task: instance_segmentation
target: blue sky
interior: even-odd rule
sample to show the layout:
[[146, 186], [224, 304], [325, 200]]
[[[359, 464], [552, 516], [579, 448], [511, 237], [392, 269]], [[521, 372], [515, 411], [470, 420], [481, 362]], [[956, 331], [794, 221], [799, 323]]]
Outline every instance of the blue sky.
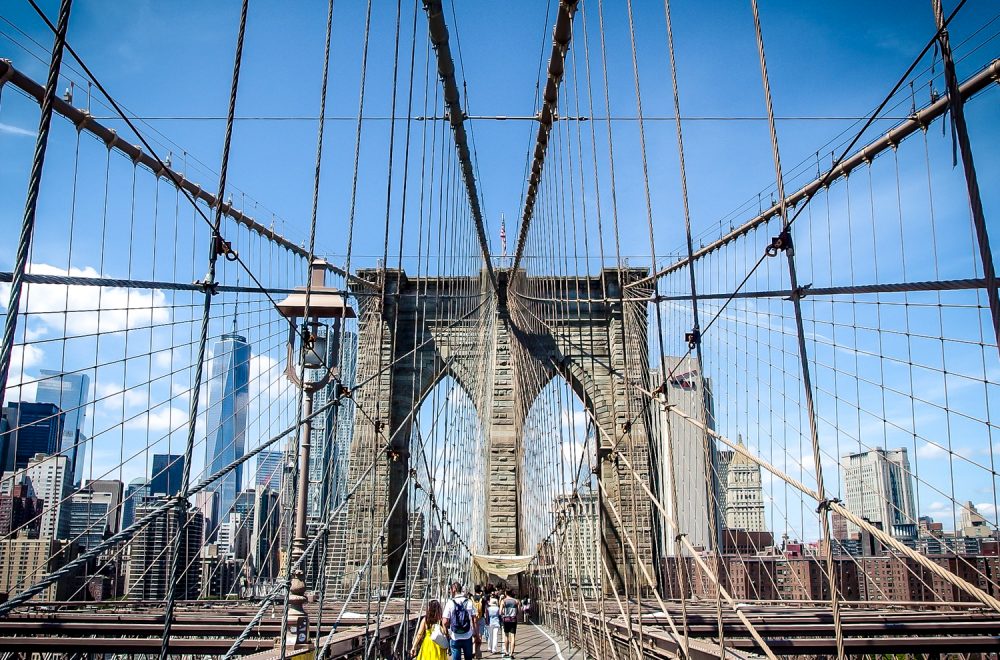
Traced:
[[[76, 2], [68, 38], [116, 99], [138, 117], [152, 117], [139, 125], [162, 157], [210, 190], [216, 184], [240, 3]], [[773, 172], [749, 2], [674, 2], [673, 10], [693, 230], [707, 240], [748, 218], [771, 199]], [[236, 204], [298, 243], [308, 235], [317, 112], [326, 6], [322, 2], [278, 3], [251, 1], [237, 116], [285, 119], [243, 119], [236, 124], [229, 177]], [[760, 3], [776, 114], [780, 117], [861, 117], [875, 107], [934, 31], [930, 2], [773, 3]], [[32, 263], [104, 274], [190, 281], [203, 275], [203, 237], [178, 249], [164, 223], [153, 230], [133, 218], [176, 217], [174, 195], [140, 175], [133, 189], [130, 164], [114, 158], [108, 166], [103, 146], [82, 141], [76, 198], [72, 205], [75, 132], [63, 122], [53, 136]], [[468, 114], [520, 117], [535, 114], [538, 67], [547, 60], [555, 2], [521, 0], [504, 3], [468, 2], [445, 5]], [[328, 116], [327, 124], [317, 241], [320, 252], [339, 263], [345, 257], [366, 4], [340, 1], [335, 10]], [[480, 187], [493, 252], [498, 253], [500, 215], [505, 213], [510, 246], [517, 231], [527, 154], [534, 138], [534, 122], [472, 120]], [[353, 266], [370, 268], [382, 254], [390, 122], [374, 118], [363, 123]], [[683, 241], [674, 124], [653, 119], [645, 124], [657, 259], [668, 264]], [[19, 224], [37, 109], [8, 90], [0, 100], [0, 213], [0, 224], [11, 235]], [[616, 121], [613, 128], [621, 251], [634, 264], [648, 264], [650, 256], [636, 122]], [[927, 137], [934, 164], [939, 222], [962, 222], [936, 249], [946, 276], [974, 276], [960, 173], [949, 169], [949, 145], [938, 129]], [[778, 132], [789, 191], [806, 182], [845, 140], [856, 122], [842, 119], [779, 119]], [[650, 118], [672, 116], [662, 2], [633, 2], [644, 115]], [[27, 4], [14, 0], [0, 9], [0, 54], [36, 80], [44, 79], [50, 35]], [[395, 3], [375, 2], [372, 17], [364, 115], [384, 119], [391, 109]], [[1000, 53], [998, 9], [987, 0], [970, 0], [950, 31], [959, 55], [959, 78], [966, 78]], [[149, 320], [120, 320], [131, 343], [157, 351], [190, 331], [194, 299], [184, 293], [125, 303], [148, 308]], [[752, 436], [774, 435], [738, 392], [780, 381], [775, 405], [798, 401], [794, 386], [789, 365], [743, 367], [720, 398], [735, 408], [727, 430]], [[609, 1], [604, 6], [612, 116], [636, 115], [625, 5]], [[809, 282], [865, 283], [876, 279], [870, 254], [836, 222], [834, 240], [858, 246], [849, 263], [816, 238], [819, 248], [799, 251], [811, 267]], [[261, 392], [278, 386], [283, 336], [261, 301], [243, 301], [242, 323], [257, 342]], [[931, 279], [924, 225], [909, 222], [902, 257], [881, 248], [879, 281], [899, 280], [903, 260], [911, 263], [908, 279]], [[298, 264], [281, 262], [247, 235], [235, 239], [266, 284], [284, 287], [302, 282]], [[598, 45], [597, 2], [578, 15], [572, 61], [582, 75], [585, 17], [592, 61], [597, 118], [604, 116]], [[110, 360], [107, 351], [130, 351], [112, 341], [48, 346], [34, 364], [76, 360], [80, 369]], [[417, 181], [420, 141], [432, 122], [414, 121], [403, 264], [415, 271]], [[732, 325], [717, 327], [716, 382], [749, 326], [773, 303], [741, 307]], [[968, 107], [974, 145], [996, 145], [1000, 96], [994, 88]], [[959, 482], [955, 499], [992, 503], [996, 489], [985, 470], [973, 467], [966, 474], [926, 473], [932, 483]], [[852, 191], [881, 212], [896, 208], [893, 170], [877, 162], [870, 194], [867, 179], [852, 179]], [[755, 243], [705, 271], [705, 288], [722, 290], [740, 280]], [[905, 184], [902, 206], [920, 210], [925, 189], [916, 177], [923, 155], [917, 143], [900, 152]], [[397, 115], [405, 116], [414, 3], [403, 3]], [[389, 257], [394, 264], [400, 224], [403, 134], [407, 122], [397, 123]], [[994, 182], [1000, 175], [995, 148], [976, 147], [988, 220], [1000, 210]], [[417, 9], [414, 115], [424, 115], [424, 84], [433, 93], [436, 80], [425, 81], [426, 21]], [[816, 306], [814, 340], [856, 346], [844, 333], [848, 321]], [[150, 384], [147, 399], [167, 401], [166, 410], [186, 410], [184, 375], [177, 382]], [[111, 217], [104, 232], [76, 228], [72, 255], [66, 244], [67, 213], [74, 204], [79, 218]], [[870, 135], [893, 126], [909, 109], [908, 91]], [[125, 368], [103, 379], [123, 390], [146, 378]], [[930, 59], [917, 69], [916, 105], [927, 103]], [[215, 314], [213, 333], [223, 332], [235, 301], [229, 297]], [[77, 83], [74, 105], [86, 106], [85, 85], [68, 59], [66, 75]], [[879, 368], [831, 361], [826, 375], [862, 369], [866, 377]], [[920, 439], [942, 437], [949, 420], [926, 421]], [[590, 115], [572, 95], [568, 78], [562, 112]], [[688, 322], [685, 311], [670, 321], [670, 351]], [[608, 209], [607, 160], [599, 143], [596, 160]], [[773, 265], [754, 284], [779, 286], [785, 276]], [[799, 447], [797, 438], [766, 441], [786, 457]], [[785, 339], [758, 340], [753, 349], [789, 349]], [[287, 400], [283, 412], [260, 424], [273, 431], [287, 420]], [[174, 228], [199, 233], [189, 211]], [[109, 213], [103, 210], [106, 167], [111, 174]], [[846, 396], [839, 389], [820, 414], [842, 405]], [[0, 267], [9, 271], [14, 251], [0, 249]], [[870, 444], [901, 441], [883, 429]], [[976, 358], [974, 351], [951, 357], [951, 367]], [[112, 114], [95, 98], [90, 108], [97, 117]], [[831, 192], [834, 217], [847, 202]], [[176, 356], [176, 365], [190, 366], [189, 350]], [[932, 317], [924, 322], [930, 335], [941, 333]], [[236, 283], [236, 269], [223, 270], [224, 282]], [[980, 382], [984, 404], [996, 395]], [[996, 373], [995, 350], [983, 373]], [[174, 322], [167, 337], [163, 326], [162, 312]], [[980, 314], [958, 328], [981, 326]], [[57, 2], [43, 2], [46, 12], [54, 17]], [[947, 302], [957, 306], [970, 300], [956, 295]], [[528, 253], [543, 254], [537, 237]], [[885, 415], [912, 419], [913, 410]], [[989, 440], [982, 461], [993, 460]], [[139, 441], [122, 431], [122, 444]], [[879, 233], [892, 230], [870, 219]], [[922, 352], [915, 361], [933, 364]]]

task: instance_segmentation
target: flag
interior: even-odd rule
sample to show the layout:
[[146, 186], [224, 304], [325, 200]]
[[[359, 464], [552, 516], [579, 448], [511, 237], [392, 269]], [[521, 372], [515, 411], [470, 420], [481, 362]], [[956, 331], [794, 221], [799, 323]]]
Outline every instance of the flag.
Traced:
[[671, 386], [685, 390], [697, 390], [695, 378], [699, 375], [697, 370], [693, 370], [688, 372], [680, 374], [670, 378], [670, 382]]
[[503, 215], [501, 215], [500, 236], [501, 245], [502, 249], [502, 256], [507, 257], [507, 239], [505, 225], [505, 220]]

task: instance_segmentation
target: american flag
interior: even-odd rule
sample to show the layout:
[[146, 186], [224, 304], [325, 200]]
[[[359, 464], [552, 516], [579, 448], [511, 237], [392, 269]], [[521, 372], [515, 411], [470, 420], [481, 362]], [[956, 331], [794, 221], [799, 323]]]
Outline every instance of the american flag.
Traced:
[[677, 375], [669, 379], [670, 384], [674, 387], [684, 390], [696, 390], [697, 388], [695, 379], [699, 373], [696, 369], [688, 372]]
[[501, 215], [500, 236], [501, 245], [502, 249], [502, 254], [505, 258], [507, 255], [507, 239], [505, 225], [505, 220], [503, 215]]

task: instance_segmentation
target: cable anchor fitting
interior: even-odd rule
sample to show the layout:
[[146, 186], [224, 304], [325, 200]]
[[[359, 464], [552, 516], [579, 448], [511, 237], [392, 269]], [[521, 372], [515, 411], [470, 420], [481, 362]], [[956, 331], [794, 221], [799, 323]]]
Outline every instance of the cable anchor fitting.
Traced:
[[217, 295], [218, 291], [219, 283], [206, 278], [205, 280], [195, 280], [192, 284], [200, 288], [205, 292], [213, 296]]
[[695, 327], [690, 331], [685, 333], [684, 338], [688, 345], [689, 349], [694, 350], [701, 341], [701, 333], [699, 328]]
[[214, 243], [213, 250], [216, 255], [223, 255], [227, 261], [234, 262], [239, 258], [237, 252], [232, 247], [231, 242], [224, 240], [220, 234], [216, 233], [214, 239]]
[[791, 235], [789, 230], [785, 227], [778, 236], [773, 237], [771, 242], [764, 252], [770, 257], [775, 257], [780, 251], [786, 251], [790, 254], [794, 254]]
[[793, 290], [790, 296], [783, 300], [791, 301], [800, 300], [804, 298], [808, 295], [808, 290], [811, 288], [812, 284], [801, 285], [799, 286], [794, 290]]
[[816, 511], [818, 513], [824, 513], [829, 511], [833, 503], [840, 504], [841, 500], [838, 498], [829, 498], [819, 502]]

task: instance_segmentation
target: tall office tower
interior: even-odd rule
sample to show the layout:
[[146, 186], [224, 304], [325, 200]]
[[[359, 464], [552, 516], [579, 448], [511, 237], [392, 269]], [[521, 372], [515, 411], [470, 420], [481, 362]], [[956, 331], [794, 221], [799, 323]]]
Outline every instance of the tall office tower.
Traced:
[[[173, 514], [156, 516], [147, 526], [140, 530], [128, 545], [126, 577], [126, 597], [130, 599], [147, 600], [162, 600], [167, 596], [173, 553], [173, 540], [177, 532], [178, 515]], [[178, 581], [177, 597], [181, 599], [196, 599], [200, 594], [201, 570], [201, 549], [203, 534], [203, 518], [199, 510], [191, 509], [187, 513], [181, 532], [180, 553], [180, 562], [183, 572]], [[155, 500], [136, 506], [135, 515], [139, 519], [160, 505]]]
[[[735, 452], [727, 464], [727, 473], [725, 523], [727, 528], [749, 531], [766, 531], [761, 474], [760, 466], [739, 453]], [[738, 444], [743, 446], [742, 437], [738, 436]]]
[[[217, 472], [244, 455], [247, 407], [249, 394], [249, 376], [251, 353], [250, 345], [243, 336], [233, 332], [223, 335], [214, 347], [211, 368], [207, 421], [208, 436], [205, 465], [208, 473]], [[242, 465], [209, 486], [209, 490], [219, 493], [218, 511], [221, 518], [225, 518], [242, 486]]]
[[[874, 523], [880, 523], [883, 530], [892, 533], [895, 525], [917, 525], [917, 520], [911, 473], [906, 449], [885, 450], [877, 448], [871, 450], [844, 456], [845, 499], [847, 508], [856, 516], [863, 517]], [[847, 521], [848, 533], [852, 538], [857, 538], [861, 529], [851, 521]]]
[[276, 491], [280, 491], [282, 475], [282, 470], [284, 457], [282, 452], [278, 451], [263, 451], [257, 455], [257, 461], [254, 486], [259, 487], [267, 487]]
[[277, 578], [279, 567], [278, 562], [280, 513], [278, 492], [265, 487], [256, 490], [253, 505], [253, 529], [251, 537], [251, 554], [252, 562], [258, 578], [267, 579]]
[[65, 420], [61, 436], [59, 451], [69, 458], [74, 487], [82, 483], [85, 465], [86, 437], [83, 433], [89, 390], [89, 376], [85, 374], [70, 373], [41, 369], [42, 380], [38, 383], [35, 398], [37, 402], [54, 404], [64, 412]]
[[112, 493], [106, 492], [98, 492], [89, 487], [84, 487], [72, 494], [68, 502], [64, 503], [68, 520], [68, 534], [67, 539], [78, 543], [85, 551], [97, 545], [112, 533], [109, 524], [109, 520], [114, 510], [114, 505]]
[[[39, 577], [58, 570], [78, 556], [76, 545], [63, 541], [54, 541], [50, 539], [32, 539], [25, 536], [19, 536], [13, 538], [0, 540], [0, 592], [14, 596], [38, 580]], [[74, 572], [61, 578], [32, 599], [34, 601], [67, 600], [74, 592], [78, 583], [78, 572]]]
[[[663, 501], [672, 517], [675, 506], [680, 530], [695, 547], [715, 548], [719, 537], [719, 529], [711, 530], [711, 507], [716, 506], [720, 488], [714, 468], [715, 442], [710, 436], [706, 439], [706, 434], [692, 424], [656, 406], [657, 411], [652, 415], [652, 429], [657, 442], [659, 479]], [[694, 358], [665, 357], [666, 369], [673, 374], [668, 383], [665, 395], [668, 403], [676, 406], [678, 410], [714, 428], [714, 413], [710, 384], [701, 377]], [[668, 526], [661, 530], [661, 544], [668, 554], [676, 554], [675, 534]], [[651, 380], [655, 387], [663, 381], [661, 371], [651, 369]], [[672, 471], [667, 461], [668, 449], [672, 449], [674, 466]], [[671, 473], [676, 479], [675, 491], [671, 487]], [[722, 525], [721, 515], [715, 517], [718, 528]], [[677, 492], [677, 502], [672, 501], [672, 492]]]
[[722, 524], [726, 524], [725, 517], [725, 513], [728, 509], [727, 497], [728, 477], [729, 467], [734, 455], [733, 450], [716, 446], [715, 457], [715, 476], [718, 486], [716, 495], [717, 499], [718, 510], [721, 512]]
[[565, 561], [564, 568], [570, 588], [582, 591], [584, 597], [595, 597], [600, 590], [601, 580], [601, 567], [597, 552], [600, 530], [598, 519], [598, 499], [596, 493], [581, 493], [577, 495], [558, 495], [553, 502], [553, 509], [565, 519], [564, 534], [558, 539], [559, 547], [555, 557], [556, 561]]
[[53, 454], [58, 453], [63, 433], [65, 415], [58, 406], [50, 403], [10, 402], [2, 411], [9, 427], [4, 448], [4, 470], [19, 470], [25, 468], [36, 454]]
[[[346, 495], [348, 468], [354, 426], [355, 404], [353, 398], [342, 399], [341, 405], [337, 412], [334, 447], [336, 452], [331, 479], [332, 487], [336, 489], [330, 505], [339, 506]], [[345, 331], [343, 338], [342, 359], [340, 367], [342, 384], [352, 388], [356, 383], [358, 338], [355, 332]]]
[[0, 537], [5, 538], [21, 537], [37, 539], [39, 535], [41, 515], [43, 510], [43, 502], [34, 496], [29, 486], [22, 484], [18, 484], [13, 486], [9, 494], [0, 495]]
[[68, 538], [68, 509], [63, 500], [68, 498], [72, 490], [71, 477], [68, 458], [61, 455], [48, 455], [39, 453], [32, 457], [23, 471], [5, 473], [0, 484], [0, 494], [12, 494], [14, 486], [24, 484], [34, 496], [44, 502], [39, 528], [39, 539], [62, 540]]
[[218, 524], [218, 493], [204, 490], [195, 494], [194, 506], [203, 514], [205, 536], [204, 542], [209, 543], [214, 539], [217, 532]]
[[[346, 471], [342, 470], [341, 464], [347, 455], [353, 427], [353, 401], [345, 397], [339, 406], [329, 408], [326, 413], [315, 418], [312, 425], [309, 479], [308, 516], [311, 523], [318, 525], [323, 523], [322, 514], [325, 503], [331, 508], [338, 504]], [[315, 410], [327, 404], [336, 395], [336, 388], [340, 382], [353, 387], [356, 368], [357, 335], [352, 332], [344, 332], [340, 342], [328, 341], [327, 365], [341, 361], [340, 377], [315, 393], [313, 404]]]
[[153, 497], [150, 495], [149, 482], [143, 478], [138, 478], [131, 481], [126, 488], [122, 505], [122, 509], [121, 530], [129, 527], [135, 520], [135, 512], [137, 507], [148, 502]]
[[154, 454], [149, 485], [150, 495], [172, 497], [180, 491], [184, 465], [184, 455], [162, 454]]
[[121, 529], [120, 524], [122, 512], [123, 482], [116, 480], [89, 480], [84, 485], [92, 490], [96, 493], [108, 493], [110, 498], [110, 510], [108, 518], [108, 528], [112, 534], [117, 533]]

